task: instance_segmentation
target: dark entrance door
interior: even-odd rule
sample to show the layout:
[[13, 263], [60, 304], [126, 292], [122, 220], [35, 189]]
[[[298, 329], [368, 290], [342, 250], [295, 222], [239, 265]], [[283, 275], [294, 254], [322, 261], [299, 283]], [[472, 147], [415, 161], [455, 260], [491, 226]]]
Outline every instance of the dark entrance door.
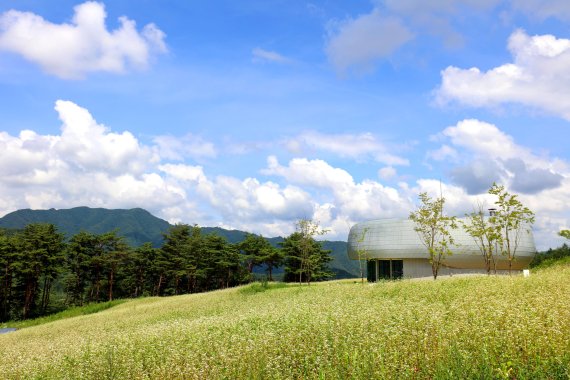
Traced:
[[403, 277], [403, 260], [378, 260], [378, 279], [399, 279]]

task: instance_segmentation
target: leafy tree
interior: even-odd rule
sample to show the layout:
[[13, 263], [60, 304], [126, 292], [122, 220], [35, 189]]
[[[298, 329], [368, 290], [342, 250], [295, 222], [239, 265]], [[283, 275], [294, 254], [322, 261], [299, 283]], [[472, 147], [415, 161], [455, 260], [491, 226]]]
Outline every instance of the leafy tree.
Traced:
[[366, 263], [368, 259], [368, 251], [365, 249], [361, 247], [362, 243], [366, 240], [365, 239], [367, 232], [368, 234], [369, 228], [365, 228], [362, 232], [360, 236], [355, 240], [357, 244], [357, 246], [356, 253], [358, 258], [360, 275], [362, 285], [364, 282], [364, 270]]
[[570, 240], [570, 230], [562, 230], [558, 232], [559, 236], [563, 237]]
[[282, 265], [283, 260], [283, 256], [281, 252], [270, 244], [268, 240], [261, 235], [250, 234], [248, 233], [245, 239], [240, 243], [238, 245], [244, 257], [250, 276], [255, 266], [265, 265], [269, 276], [269, 280], [273, 281], [272, 274], [273, 269]]
[[108, 297], [108, 301], [113, 301], [113, 292], [117, 274], [119, 268], [125, 261], [128, 256], [130, 248], [125, 242], [123, 236], [118, 236], [116, 231], [112, 231], [99, 236], [99, 244], [102, 249], [101, 254], [101, 258], [103, 266], [103, 271], [107, 277]]
[[[14, 264], [18, 294], [17, 298], [22, 311], [21, 316], [24, 320], [34, 313], [38, 314], [46, 311], [49, 302], [52, 283], [59, 272], [62, 260], [62, 253], [64, 246], [64, 235], [57, 232], [57, 228], [53, 224], [33, 223], [26, 226], [22, 232], [16, 235], [18, 256]], [[39, 310], [37, 310], [37, 298], [41, 295]]]
[[321, 243], [315, 240], [313, 237], [324, 234], [328, 231], [320, 229], [318, 223], [306, 219], [302, 219], [296, 223], [296, 231], [284, 240], [281, 244], [285, 259], [285, 281], [292, 281], [298, 280], [300, 284], [304, 281], [308, 284], [313, 280], [319, 280], [331, 277], [332, 273], [327, 265], [332, 259], [330, 255], [331, 250], [323, 250]]
[[270, 244], [263, 236], [249, 233], [247, 233], [245, 239], [238, 244], [239, 248], [242, 253], [249, 273], [252, 274], [254, 267], [262, 264], [263, 251], [267, 249]]
[[14, 265], [18, 257], [15, 245], [14, 237], [0, 230], [0, 321], [5, 321], [10, 319], [13, 310], [12, 299], [14, 287], [15, 276], [14, 269]]
[[186, 224], [177, 224], [169, 229], [169, 230], [164, 236], [164, 243], [161, 249], [168, 263], [164, 267], [164, 271], [163, 276], [173, 279], [174, 285], [174, 294], [180, 294], [183, 288], [182, 281], [187, 275], [190, 277], [190, 273], [195, 274], [196, 268], [195, 261], [196, 257], [190, 251], [190, 239], [192, 231], [190, 226]]
[[457, 228], [456, 218], [445, 215], [443, 209], [445, 202], [445, 198], [441, 197], [433, 199], [424, 192], [419, 194], [419, 198], [422, 204], [415, 212], [411, 212], [408, 218], [416, 224], [414, 229], [417, 233], [422, 243], [426, 246], [432, 268], [432, 272], [434, 279], [436, 279], [444, 256], [453, 254], [450, 248], [455, 242], [449, 230]]
[[467, 220], [462, 222], [463, 227], [474, 239], [482, 255], [485, 264], [485, 268], [488, 275], [490, 274], [492, 269], [496, 274], [496, 260], [495, 256], [499, 241], [501, 236], [500, 231], [492, 221], [493, 219], [489, 218], [484, 215], [483, 207], [479, 205], [477, 210], [467, 215], [466, 214]]
[[509, 273], [511, 273], [512, 263], [515, 259], [521, 236], [525, 233], [530, 233], [530, 227], [534, 222], [534, 213], [520, 202], [517, 195], [514, 195], [507, 192], [504, 186], [493, 183], [492, 187], [488, 190], [489, 194], [496, 195], [498, 199], [495, 202], [497, 209], [494, 215], [490, 217], [490, 221], [500, 230], [499, 239], [501, 253], [507, 257], [509, 268]]
[[140, 246], [130, 252], [126, 265], [127, 277], [125, 281], [126, 286], [130, 289], [129, 294], [132, 297], [136, 298], [145, 294], [145, 292], [147, 281], [151, 275], [152, 264], [156, 259], [158, 248], [153, 248], [152, 243], [148, 242]]
[[269, 281], [273, 281], [272, 272], [274, 268], [277, 268], [283, 265], [284, 260], [284, 256], [282, 251], [268, 244], [261, 253], [260, 261], [265, 265], [268, 273]]
[[97, 240], [96, 236], [88, 232], [82, 231], [71, 237], [68, 243], [65, 254], [65, 266], [67, 274], [64, 280], [64, 284], [66, 293], [66, 303], [73, 305], [83, 305], [85, 292], [87, 286], [91, 262], [91, 258], [94, 254], [97, 244]]

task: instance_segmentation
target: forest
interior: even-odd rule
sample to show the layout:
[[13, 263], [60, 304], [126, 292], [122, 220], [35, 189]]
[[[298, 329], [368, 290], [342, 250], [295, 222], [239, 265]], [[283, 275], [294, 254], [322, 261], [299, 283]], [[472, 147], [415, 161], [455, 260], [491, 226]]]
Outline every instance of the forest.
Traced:
[[261, 268], [266, 274], [263, 278], [272, 282], [274, 268], [284, 267], [284, 281], [312, 282], [329, 278], [333, 275], [327, 264], [331, 261], [330, 251], [322, 248], [322, 243], [314, 239], [318, 227], [312, 221], [302, 220], [297, 223], [297, 229], [275, 248], [262, 235], [248, 234], [242, 241], [233, 244], [217, 234], [204, 234], [199, 226], [182, 224], [173, 225], [164, 235], [164, 242], [158, 249], [149, 242], [136, 247], [130, 245], [116, 230], [98, 234], [82, 231], [66, 239], [54, 224], [32, 223], [19, 230], [0, 230], [0, 322], [33, 318], [59, 311], [69, 307], [122, 298], [134, 298], [146, 296], [165, 296], [201, 292], [241, 285], [256, 279], [255, 268]]

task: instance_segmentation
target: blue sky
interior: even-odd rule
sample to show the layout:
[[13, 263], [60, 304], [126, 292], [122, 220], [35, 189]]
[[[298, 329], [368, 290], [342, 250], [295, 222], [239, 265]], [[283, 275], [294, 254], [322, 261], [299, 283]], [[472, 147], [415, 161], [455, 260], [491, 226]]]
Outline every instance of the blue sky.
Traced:
[[330, 230], [328, 239], [345, 239], [350, 225], [363, 220], [386, 217], [406, 217], [416, 206], [419, 191], [438, 195], [441, 187], [451, 213], [462, 216], [477, 204], [493, 202], [485, 193], [494, 180], [503, 184], [536, 213], [535, 235], [539, 249], [560, 244], [556, 231], [570, 227], [570, 159], [567, 147], [570, 116], [570, 3], [564, 0], [436, 0], [428, 2], [410, 0], [326, 1], [135, 1], [91, 2], [0, 1], [0, 216], [20, 208], [65, 208], [77, 206], [120, 208], [142, 207], [169, 221], [243, 229], [271, 236], [291, 233], [296, 219], [310, 216]]

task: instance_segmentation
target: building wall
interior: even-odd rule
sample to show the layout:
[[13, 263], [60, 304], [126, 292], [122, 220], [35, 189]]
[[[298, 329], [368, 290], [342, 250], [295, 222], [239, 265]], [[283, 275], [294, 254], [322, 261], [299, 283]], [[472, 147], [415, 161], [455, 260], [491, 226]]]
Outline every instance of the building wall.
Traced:
[[412, 278], [425, 277], [432, 276], [432, 269], [431, 265], [427, 259], [404, 259], [403, 262], [403, 278]]
[[[404, 260], [404, 277], [423, 277], [431, 275], [431, 266], [427, 258], [427, 250], [420, 240], [417, 233], [414, 229], [415, 225], [412, 221], [405, 219], [381, 219], [357, 224], [351, 228], [348, 239], [348, 256], [352, 259], [365, 258], [369, 260], [379, 259], [384, 260]], [[470, 273], [484, 273], [484, 261], [475, 241], [462, 227], [451, 231], [456, 243], [451, 249], [454, 255], [445, 257], [441, 274]], [[527, 268], [536, 251], [532, 230], [528, 228], [522, 233], [517, 250], [516, 257], [512, 264], [512, 270], [521, 270]], [[508, 261], [499, 255], [497, 269], [502, 270], [508, 270]]]

